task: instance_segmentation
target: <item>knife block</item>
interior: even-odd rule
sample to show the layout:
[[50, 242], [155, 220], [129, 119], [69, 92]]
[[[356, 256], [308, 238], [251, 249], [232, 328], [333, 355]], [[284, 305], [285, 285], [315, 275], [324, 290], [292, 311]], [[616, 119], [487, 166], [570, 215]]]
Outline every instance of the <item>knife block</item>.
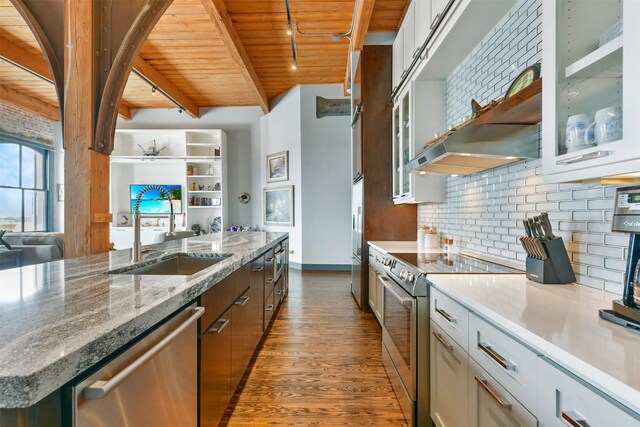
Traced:
[[547, 259], [537, 259], [530, 257], [526, 257], [526, 273], [528, 279], [544, 284], [568, 284], [576, 281], [575, 275], [570, 263], [569, 257], [561, 236], [545, 242], [541, 241], [548, 255]]

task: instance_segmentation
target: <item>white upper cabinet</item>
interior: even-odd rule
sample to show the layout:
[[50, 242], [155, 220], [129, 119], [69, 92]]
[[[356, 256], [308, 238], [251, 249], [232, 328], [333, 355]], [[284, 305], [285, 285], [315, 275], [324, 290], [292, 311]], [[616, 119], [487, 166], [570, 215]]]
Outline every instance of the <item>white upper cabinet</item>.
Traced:
[[393, 88], [397, 87], [402, 79], [402, 75], [404, 71], [404, 58], [403, 29], [404, 28], [400, 27], [393, 44], [392, 49], [392, 82]]
[[414, 52], [417, 53], [427, 38], [430, 32], [431, 20], [431, 0], [413, 0], [414, 8]]
[[640, 27], [634, 17], [640, 17], [640, 2], [633, 0], [603, 0], [595, 1], [543, 0], [543, 171], [547, 182], [559, 182], [583, 180], [634, 173], [640, 171], [640, 85], [634, 80], [640, 69]]
[[418, 175], [407, 172], [406, 164], [423, 149], [423, 145], [432, 138], [434, 133], [444, 128], [444, 117], [443, 110], [444, 94], [443, 83], [438, 81], [420, 82], [411, 81], [400, 95], [393, 111], [393, 150], [393, 199], [396, 204], [405, 203], [440, 202], [444, 201], [444, 177], [433, 175]]
[[414, 31], [415, 3], [411, 2], [406, 11], [402, 26], [403, 28], [403, 70], [408, 70], [412, 63], [414, 56], [415, 49], [414, 46]]

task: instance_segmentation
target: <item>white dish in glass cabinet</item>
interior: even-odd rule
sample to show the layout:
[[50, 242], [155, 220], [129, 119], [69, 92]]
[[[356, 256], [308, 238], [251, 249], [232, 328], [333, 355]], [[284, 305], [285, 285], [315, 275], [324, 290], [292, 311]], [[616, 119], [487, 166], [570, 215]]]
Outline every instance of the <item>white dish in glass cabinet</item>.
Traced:
[[[640, 76], [640, 28], [632, 17], [640, 17], [640, 2], [633, 0], [607, 0], [591, 1], [543, 0], [543, 125], [542, 129], [543, 171], [547, 182], [560, 182], [586, 180], [616, 175], [626, 175], [640, 172], [640, 83], [634, 76]], [[620, 20], [624, 23], [622, 34], [601, 45], [598, 40]], [[575, 133], [575, 116], [586, 115], [587, 122]]]

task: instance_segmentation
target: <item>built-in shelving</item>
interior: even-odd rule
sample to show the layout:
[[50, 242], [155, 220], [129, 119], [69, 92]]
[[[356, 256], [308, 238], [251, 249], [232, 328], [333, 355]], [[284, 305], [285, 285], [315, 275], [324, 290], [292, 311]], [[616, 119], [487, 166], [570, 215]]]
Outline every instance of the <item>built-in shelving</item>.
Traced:
[[565, 78], [589, 78], [593, 77], [608, 78], [618, 78], [622, 77], [622, 59], [623, 37], [620, 36], [607, 43], [575, 62], [565, 68]]

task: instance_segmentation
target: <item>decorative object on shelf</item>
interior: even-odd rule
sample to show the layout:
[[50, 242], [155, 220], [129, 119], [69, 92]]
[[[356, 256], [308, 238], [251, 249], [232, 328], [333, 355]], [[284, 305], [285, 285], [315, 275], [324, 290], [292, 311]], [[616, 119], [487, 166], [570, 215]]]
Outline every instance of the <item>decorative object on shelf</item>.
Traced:
[[[581, 113], [570, 116], [567, 121], [565, 135], [565, 146], [568, 152], [570, 152], [586, 148], [586, 133], [589, 121], [587, 114]], [[588, 146], [596, 145], [592, 143]]]
[[214, 184], [213, 190], [216, 191], [221, 191], [221, 184], [222, 183], [218, 182]]
[[233, 232], [237, 232], [239, 231], [239, 227], [234, 225], [232, 225], [229, 229], [229, 231]]
[[267, 183], [274, 182], [287, 181], [289, 178], [288, 157], [288, 150], [273, 154], [267, 156]]
[[192, 182], [191, 189], [192, 191], [196, 191], [197, 190], [197, 186], [196, 182]]
[[150, 157], [154, 157], [159, 155], [161, 151], [165, 149], [168, 146], [166, 145], [159, 149], [157, 149], [156, 142], [154, 138], [153, 143], [153, 145], [151, 145], [146, 149], [139, 144], [137, 144], [143, 152], [143, 156]]
[[210, 233], [218, 233], [222, 231], [222, 219], [220, 216], [216, 216], [211, 223], [210, 228]]
[[[617, 140], [622, 139], [623, 134], [622, 109], [620, 106], [611, 106], [598, 110], [595, 114], [595, 119], [586, 129], [584, 136], [584, 143], [593, 145], [600, 144]], [[591, 128], [595, 129], [590, 133]]]
[[624, 20], [620, 19], [614, 23], [608, 30], [599, 37], [598, 43], [598, 47], [601, 47], [616, 38], [622, 35], [623, 31], [623, 21]]
[[195, 235], [200, 235], [202, 231], [200, 225], [196, 223], [191, 226], [191, 230], [194, 231]]
[[498, 100], [493, 100], [488, 104], [483, 107], [474, 99], [472, 99], [471, 102], [472, 114], [472, 118], [470, 119], [474, 119], [476, 118], [495, 107], [499, 102]]
[[213, 175], [214, 173], [213, 165], [208, 165], [207, 170], [207, 175]]
[[132, 225], [131, 218], [131, 214], [127, 212], [125, 213], [118, 213], [117, 216], [117, 226], [123, 227], [126, 226], [130, 226]]
[[504, 99], [505, 100], [519, 92], [523, 89], [527, 87], [536, 80], [540, 77], [541, 67], [540, 63], [537, 63], [524, 69], [516, 78], [509, 87], [505, 94]]
[[249, 194], [250, 193], [242, 192], [238, 198], [241, 204], [248, 204], [251, 198]]
[[215, 148], [214, 151], [214, 157], [220, 157], [221, 153], [220, 148]]
[[188, 164], [187, 167], [187, 175], [190, 176], [194, 175], [194, 166], [192, 164]]
[[266, 188], [263, 190], [264, 210], [264, 224], [269, 225], [275, 225], [294, 226], [294, 185], [289, 186]]

